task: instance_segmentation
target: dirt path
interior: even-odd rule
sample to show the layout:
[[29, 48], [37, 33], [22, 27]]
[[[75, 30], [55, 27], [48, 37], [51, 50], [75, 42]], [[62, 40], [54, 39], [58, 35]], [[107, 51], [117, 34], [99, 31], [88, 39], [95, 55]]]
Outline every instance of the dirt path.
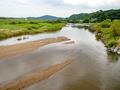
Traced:
[[35, 49], [43, 46], [46, 45], [53, 43], [65, 41], [69, 40], [71, 40], [65, 37], [56, 37], [58, 38], [54, 38], [44, 39], [42, 40], [29, 42], [15, 45], [5, 46], [0, 46], [0, 58], [2, 58], [12, 56], [19, 54], [26, 53], [24, 52], [29, 52]]
[[72, 60], [68, 60], [63, 63], [54, 65], [46, 69], [41, 71], [42, 70], [38, 70], [23, 76], [22, 76], [19, 78], [9, 82], [10, 83], [5, 83], [0, 85], [0, 90], [20, 90], [33, 84], [46, 79], [50, 77], [50, 76], [54, 74], [65, 67], [66, 66], [72, 63]]

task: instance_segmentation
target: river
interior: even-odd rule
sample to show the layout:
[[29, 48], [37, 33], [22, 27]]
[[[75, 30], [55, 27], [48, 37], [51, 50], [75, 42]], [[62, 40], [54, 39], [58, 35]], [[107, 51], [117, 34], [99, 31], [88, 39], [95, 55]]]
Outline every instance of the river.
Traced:
[[[94, 34], [83, 28], [78, 28], [73, 26], [75, 25], [72, 24], [67, 24], [66, 26], [62, 28], [62, 30], [57, 32], [40, 34], [34, 35], [27, 35], [19, 37], [16, 37], [10, 38], [6, 40], [0, 41], [0, 45], [10, 45], [22, 43], [32, 41], [48, 38], [61, 36], [65, 36], [71, 39], [71, 41], [75, 41], [73, 42], [75, 43], [65, 44], [65, 42], [60, 43], [56, 43], [48, 45], [47, 45], [32, 52], [27, 53], [23, 55], [18, 55], [13, 57], [5, 58], [3, 59], [5, 60], [0, 60], [0, 83], [4, 83], [6, 81], [12, 80], [23, 75], [39, 68], [41, 69], [41, 70], [53, 65], [61, 63], [68, 59], [72, 59], [73, 63], [69, 65], [49, 78], [26, 88], [23, 90], [120, 90], [120, 58], [118, 55], [108, 52], [101, 41], [97, 41]], [[21, 38], [22, 37], [26, 37], [28, 38], [23, 40], [19, 41], [18, 42], [17, 38]]]

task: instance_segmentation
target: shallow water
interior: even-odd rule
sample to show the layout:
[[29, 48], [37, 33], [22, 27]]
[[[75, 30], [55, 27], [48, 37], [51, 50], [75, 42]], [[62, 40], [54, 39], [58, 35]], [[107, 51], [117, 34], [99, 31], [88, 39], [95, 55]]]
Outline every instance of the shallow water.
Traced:
[[60, 43], [51, 44], [38, 49], [32, 52], [22, 55], [15, 56], [13, 57], [7, 58], [4, 60], [0, 60], [0, 81], [1, 83], [6, 81], [11, 80], [27, 73], [35, 70], [39, 68], [42, 70], [43, 69], [56, 64], [61, 63], [68, 59], [72, 59], [75, 61], [74, 62], [48, 79], [45, 80], [41, 82], [35, 84], [27, 88], [24, 89], [27, 90], [120, 90], [120, 58], [116, 55], [107, 52], [105, 47], [104, 46], [101, 42], [96, 41], [94, 34], [90, 33], [88, 30], [76, 28], [77, 27], [72, 27], [72, 24], [70, 24], [66, 26], [60, 31], [53, 33], [40, 34], [31, 36], [32, 35], [28, 35], [29, 38], [24, 40], [18, 41], [17, 40], [18, 37], [11, 38], [0, 42], [0, 45], [10, 45], [20, 43], [37, 40], [46, 38], [62, 36], [65, 36], [71, 39], [71, 41], [75, 41], [75, 43], [69, 44], [64, 44], [64, 42]]

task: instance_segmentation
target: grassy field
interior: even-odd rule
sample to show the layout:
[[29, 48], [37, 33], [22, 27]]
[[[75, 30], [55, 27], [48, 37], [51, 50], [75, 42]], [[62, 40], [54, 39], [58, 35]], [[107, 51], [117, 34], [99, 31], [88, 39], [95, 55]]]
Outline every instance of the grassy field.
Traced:
[[65, 22], [53, 21], [43, 21], [39, 20], [25, 19], [0, 19], [0, 40], [15, 36], [30, 34], [33, 34], [47, 32], [51, 32], [59, 30], [65, 25]]
[[100, 23], [95, 23], [91, 24], [90, 28], [90, 32], [91, 31], [96, 33], [96, 38], [99, 40], [101, 40], [105, 43], [106, 47], [114, 47], [119, 46], [120, 48], [120, 20], [116, 20], [112, 21], [110, 20], [106, 20]]

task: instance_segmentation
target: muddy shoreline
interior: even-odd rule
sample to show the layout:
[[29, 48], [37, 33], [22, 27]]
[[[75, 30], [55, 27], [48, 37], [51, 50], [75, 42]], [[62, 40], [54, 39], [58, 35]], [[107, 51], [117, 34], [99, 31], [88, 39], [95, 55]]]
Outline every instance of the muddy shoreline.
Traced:
[[13, 45], [7, 46], [0, 46], [0, 57], [1, 59], [4, 58], [16, 55], [21, 54], [32, 51], [33, 50], [46, 45], [58, 42], [66, 41], [71, 40], [66, 37], [60, 36], [62, 37], [52, 38], [44, 39], [36, 41], [29, 42], [20, 44]]

